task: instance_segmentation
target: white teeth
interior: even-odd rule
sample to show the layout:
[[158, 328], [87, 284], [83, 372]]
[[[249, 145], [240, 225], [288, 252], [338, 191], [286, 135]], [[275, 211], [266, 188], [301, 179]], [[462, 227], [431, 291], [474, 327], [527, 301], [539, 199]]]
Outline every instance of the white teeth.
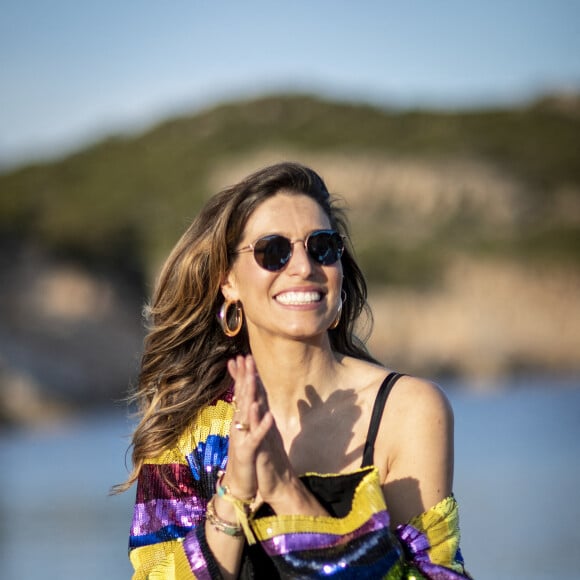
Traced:
[[322, 297], [321, 293], [313, 291], [315, 292], [287, 292], [276, 296], [276, 300], [283, 304], [292, 305], [308, 304], [320, 301]]

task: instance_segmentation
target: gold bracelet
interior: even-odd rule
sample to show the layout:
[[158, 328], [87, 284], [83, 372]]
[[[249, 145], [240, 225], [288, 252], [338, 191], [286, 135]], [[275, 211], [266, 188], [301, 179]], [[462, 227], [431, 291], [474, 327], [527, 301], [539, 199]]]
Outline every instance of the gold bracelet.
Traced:
[[216, 530], [232, 537], [241, 537], [243, 534], [243, 530], [241, 525], [222, 519], [217, 513], [215, 509], [214, 500], [215, 496], [212, 496], [207, 505], [206, 512], [206, 519]]

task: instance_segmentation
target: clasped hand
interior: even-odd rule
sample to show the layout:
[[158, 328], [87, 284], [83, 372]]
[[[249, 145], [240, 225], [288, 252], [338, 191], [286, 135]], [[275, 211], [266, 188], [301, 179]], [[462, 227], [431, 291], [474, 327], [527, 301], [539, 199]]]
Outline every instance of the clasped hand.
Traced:
[[228, 462], [224, 479], [233, 495], [241, 498], [258, 497], [259, 501], [264, 501], [274, 507], [281, 496], [297, 482], [284, 446], [282, 438], [269, 407], [266, 391], [257, 374], [255, 363], [252, 355], [236, 357], [228, 362], [228, 371], [234, 380], [235, 410], [230, 433]]

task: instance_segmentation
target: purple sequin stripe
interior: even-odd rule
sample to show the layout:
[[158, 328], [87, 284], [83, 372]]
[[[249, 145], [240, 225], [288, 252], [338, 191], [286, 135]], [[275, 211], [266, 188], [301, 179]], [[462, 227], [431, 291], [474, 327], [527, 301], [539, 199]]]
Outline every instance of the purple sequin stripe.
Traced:
[[183, 544], [184, 551], [194, 574], [197, 580], [212, 580], [212, 575], [208, 567], [208, 564], [204, 555], [199, 541], [195, 533], [188, 533], [184, 539]]
[[388, 528], [389, 524], [389, 514], [385, 511], [381, 511], [374, 515], [360, 527], [351, 533], [346, 535], [342, 535], [322, 533], [296, 533], [282, 534], [261, 542], [262, 545], [268, 555], [273, 557], [278, 555], [282, 555], [296, 551], [327, 548], [346, 543], [377, 530]]
[[412, 526], [408, 525], [401, 525], [397, 527], [397, 535], [406, 548], [407, 552], [411, 554], [412, 558], [412, 562], [421, 573], [425, 575], [431, 580], [464, 580], [470, 576], [458, 573], [448, 568], [432, 563], [429, 557], [428, 551], [430, 544], [426, 535]]
[[203, 520], [205, 509], [205, 503], [196, 497], [181, 499], [153, 500], [143, 503], [135, 504], [133, 520], [131, 528], [131, 536], [139, 536], [154, 533], [167, 526], [172, 525], [177, 525], [183, 527], [191, 527], [196, 525]]

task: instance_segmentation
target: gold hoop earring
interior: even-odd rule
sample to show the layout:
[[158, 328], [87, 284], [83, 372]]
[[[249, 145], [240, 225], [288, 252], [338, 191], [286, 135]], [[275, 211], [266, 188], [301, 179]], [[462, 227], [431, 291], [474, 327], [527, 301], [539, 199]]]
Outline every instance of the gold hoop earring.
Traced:
[[[229, 337], [235, 337], [241, 330], [243, 322], [243, 312], [241, 304], [239, 301], [225, 300], [221, 307], [218, 316], [218, 321], [225, 335]], [[235, 326], [230, 328], [229, 324], [230, 317], [229, 312], [231, 305], [235, 305]]]
[[341, 297], [336, 317], [331, 325], [330, 324], [329, 330], [332, 330], [338, 327], [341, 318], [342, 310], [344, 302], [346, 302], [347, 297], [346, 293], [344, 289], [342, 289], [341, 292]]

